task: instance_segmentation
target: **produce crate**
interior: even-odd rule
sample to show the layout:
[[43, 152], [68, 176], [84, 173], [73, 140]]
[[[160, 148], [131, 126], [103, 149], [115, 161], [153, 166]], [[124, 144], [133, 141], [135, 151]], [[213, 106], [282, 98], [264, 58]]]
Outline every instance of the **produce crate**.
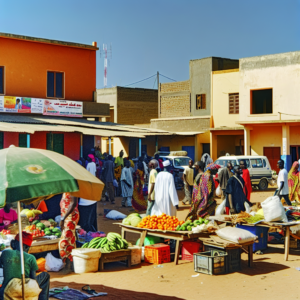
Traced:
[[205, 251], [211, 251], [214, 253], [212, 254], [219, 253], [227, 253], [227, 257], [225, 259], [226, 269], [226, 273], [230, 273], [240, 271], [241, 269], [241, 249], [239, 248], [230, 249], [230, 248], [225, 249], [224, 247], [215, 246], [209, 245], [205, 245], [204, 248]]
[[258, 236], [258, 243], [254, 243], [253, 246], [253, 252], [255, 252], [259, 250], [264, 250], [268, 248], [268, 244], [267, 246], [268, 240], [268, 232], [269, 228], [267, 227], [260, 226], [256, 226], [240, 225], [238, 223], [236, 227], [242, 229], [246, 230], [252, 233], [257, 236]]
[[227, 252], [221, 253], [223, 251], [218, 251], [220, 252], [218, 256], [214, 256], [214, 251], [205, 251], [207, 252], [195, 253], [194, 254], [194, 268], [195, 272], [208, 274], [211, 275], [225, 274], [226, 272], [226, 265], [225, 260], [227, 256]]
[[182, 241], [182, 251], [181, 249], [182, 260], [193, 261], [193, 255], [194, 253], [198, 253], [203, 251], [203, 243], [199, 241], [199, 242], [184, 241], [183, 243]]
[[170, 262], [170, 246], [168, 245], [163, 244], [159, 243], [161, 244], [157, 244], [145, 246], [144, 251], [144, 256], [145, 262], [156, 264], [160, 264]]

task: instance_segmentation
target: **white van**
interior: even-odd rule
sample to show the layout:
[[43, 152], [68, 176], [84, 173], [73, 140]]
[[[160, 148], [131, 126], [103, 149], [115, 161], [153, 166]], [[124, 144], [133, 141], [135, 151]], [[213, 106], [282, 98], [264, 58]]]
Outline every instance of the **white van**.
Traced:
[[268, 184], [272, 179], [272, 170], [269, 162], [267, 156], [244, 156], [223, 156], [218, 158], [215, 163], [220, 165], [222, 167], [226, 167], [228, 162], [232, 163], [233, 167], [238, 164], [242, 159], [245, 163], [249, 171], [252, 185], [258, 185], [260, 190], [265, 190], [268, 188]]

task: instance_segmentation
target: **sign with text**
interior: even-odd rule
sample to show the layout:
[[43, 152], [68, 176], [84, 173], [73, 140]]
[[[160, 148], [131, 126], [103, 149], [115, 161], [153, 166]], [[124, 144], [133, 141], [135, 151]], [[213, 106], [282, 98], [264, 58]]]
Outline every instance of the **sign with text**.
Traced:
[[78, 117], [83, 117], [83, 106], [82, 102], [77, 101], [61, 100], [53, 100], [34, 98], [25, 97], [7, 96], [0, 96], [0, 112], [13, 113], [27, 113], [49, 115], [57, 116]]
[[83, 107], [82, 102], [65, 100], [47, 100], [44, 100], [43, 113], [43, 115], [68, 116], [69, 117], [82, 117], [83, 113]]

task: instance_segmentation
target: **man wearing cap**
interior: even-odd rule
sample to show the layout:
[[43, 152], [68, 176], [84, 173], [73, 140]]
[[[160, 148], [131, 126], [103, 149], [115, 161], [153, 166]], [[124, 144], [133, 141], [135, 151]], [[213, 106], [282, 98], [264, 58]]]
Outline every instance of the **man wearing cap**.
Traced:
[[[22, 231], [23, 248], [24, 256], [25, 278], [30, 278], [37, 281], [39, 286], [42, 290], [39, 295], [39, 300], [45, 300], [49, 298], [49, 292], [50, 276], [47, 272], [43, 272], [36, 276], [36, 272], [38, 269], [36, 259], [33, 255], [26, 253], [28, 252], [33, 240], [32, 235]], [[4, 280], [1, 288], [0, 289], [0, 299], [3, 300], [4, 291], [7, 285], [12, 279], [17, 278], [22, 278], [21, 271], [20, 249], [19, 240], [19, 234], [17, 234], [14, 240], [11, 241], [11, 247], [13, 250], [8, 249], [3, 251], [0, 260], [0, 265], [3, 269]]]
[[[179, 202], [177, 192], [175, 186], [174, 179], [171, 173], [165, 171], [158, 173], [157, 178], [156, 176], [154, 191], [155, 189], [155, 201], [151, 211], [151, 215], [160, 215], [164, 213], [171, 216], [176, 216], [176, 210], [178, 207]], [[163, 162], [164, 168], [166, 168], [170, 163], [169, 159]]]

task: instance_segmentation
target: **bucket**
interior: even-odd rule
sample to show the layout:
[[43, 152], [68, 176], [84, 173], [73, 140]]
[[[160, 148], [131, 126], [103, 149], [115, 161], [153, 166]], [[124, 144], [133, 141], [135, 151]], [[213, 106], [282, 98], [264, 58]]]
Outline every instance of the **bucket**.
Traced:
[[99, 260], [101, 256], [101, 254], [100, 250], [96, 249], [79, 248], [77, 249], [73, 249], [72, 252], [74, 268], [74, 272], [79, 274], [82, 273], [94, 272], [98, 271]]

